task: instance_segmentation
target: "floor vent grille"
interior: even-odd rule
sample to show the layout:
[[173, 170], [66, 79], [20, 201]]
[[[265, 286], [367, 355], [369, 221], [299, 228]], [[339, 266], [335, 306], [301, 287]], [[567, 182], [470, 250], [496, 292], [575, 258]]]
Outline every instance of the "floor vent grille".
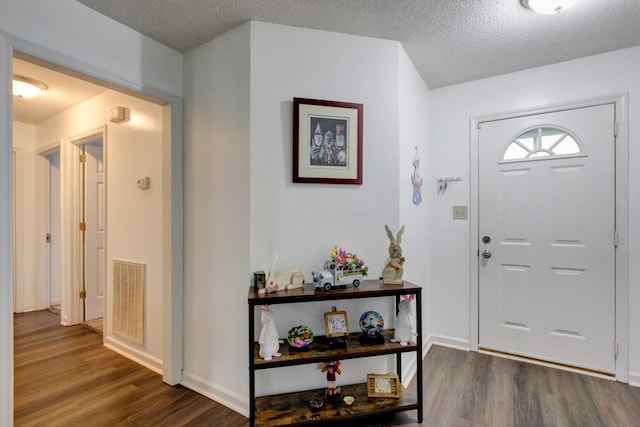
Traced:
[[145, 268], [145, 264], [131, 262], [118, 260], [113, 260], [114, 276], [114, 293], [113, 316], [113, 334], [118, 337], [123, 338], [141, 346], [144, 346], [144, 323], [145, 313], [144, 308]]

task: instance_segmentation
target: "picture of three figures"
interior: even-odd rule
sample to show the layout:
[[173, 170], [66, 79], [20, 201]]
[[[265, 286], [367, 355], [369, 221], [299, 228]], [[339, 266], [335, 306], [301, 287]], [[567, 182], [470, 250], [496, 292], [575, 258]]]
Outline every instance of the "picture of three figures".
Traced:
[[348, 167], [348, 150], [347, 129], [348, 119], [317, 116], [310, 116], [310, 137], [309, 166], [321, 166], [344, 167]]

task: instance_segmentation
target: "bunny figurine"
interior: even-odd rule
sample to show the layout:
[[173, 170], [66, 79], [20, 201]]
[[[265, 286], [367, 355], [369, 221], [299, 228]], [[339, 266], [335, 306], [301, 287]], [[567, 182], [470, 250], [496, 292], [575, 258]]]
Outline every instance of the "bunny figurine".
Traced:
[[390, 340], [393, 342], [398, 342], [403, 346], [407, 345], [415, 335], [413, 331], [411, 319], [411, 303], [416, 296], [412, 294], [403, 298], [398, 305], [398, 313], [396, 319], [395, 326], [394, 339]]
[[387, 225], [384, 226], [390, 241], [389, 252], [389, 257], [383, 270], [382, 275], [383, 284], [403, 285], [403, 264], [405, 260], [402, 255], [401, 238], [404, 231], [404, 226], [402, 226], [395, 237]]
[[297, 268], [288, 268], [276, 276], [274, 268], [278, 257], [276, 253], [271, 269], [267, 269], [267, 266], [261, 258], [259, 258], [259, 262], [265, 273], [265, 287], [259, 290], [258, 294], [277, 292], [281, 290], [287, 290], [302, 287], [302, 283], [304, 283], [304, 277], [301, 271]]
[[259, 356], [268, 361], [272, 359], [272, 357], [276, 357], [280, 356], [279, 347], [280, 344], [279, 337], [276, 327], [273, 313], [269, 307], [269, 305], [264, 305], [260, 308], [261, 314], [262, 328], [259, 339], [259, 343], [260, 347], [259, 352]]

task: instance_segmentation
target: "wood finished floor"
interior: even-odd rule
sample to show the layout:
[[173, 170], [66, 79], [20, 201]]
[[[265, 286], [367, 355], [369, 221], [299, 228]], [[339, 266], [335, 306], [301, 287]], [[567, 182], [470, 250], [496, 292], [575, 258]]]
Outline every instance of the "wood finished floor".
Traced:
[[[181, 386], [171, 387], [162, 383], [160, 376], [103, 347], [101, 336], [81, 326], [63, 327], [58, 324], [59, 317], [47, 311], [15, 315], [15, 426], [248, 426], [248, 420], [225, 407]], [[493, 426], [497, 427], [580, 426], [640, 426], [640, 389], [611, 381], [481, 354], [433, 346], [424, 362], [424, 426]], [[394, 415], [374, 418], [365, 422], [341, 424], [360, 427], [417, 426], [416, 410]]]

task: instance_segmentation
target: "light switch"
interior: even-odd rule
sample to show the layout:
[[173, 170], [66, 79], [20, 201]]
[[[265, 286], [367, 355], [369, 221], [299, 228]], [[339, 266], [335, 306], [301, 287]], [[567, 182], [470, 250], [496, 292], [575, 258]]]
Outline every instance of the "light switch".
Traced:
[[464, 220], [468, 219], [468, 217], [467, 206], [453, 206], [453, 219], [460, 219]]

